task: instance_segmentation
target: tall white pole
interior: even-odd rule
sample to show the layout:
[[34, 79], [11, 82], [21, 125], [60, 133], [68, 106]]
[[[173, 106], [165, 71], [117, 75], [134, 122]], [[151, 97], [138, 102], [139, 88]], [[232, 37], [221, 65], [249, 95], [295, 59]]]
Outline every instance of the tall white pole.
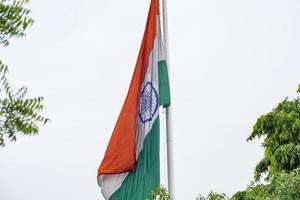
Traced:
[[[175, 200], [175, 191], [174, 170], [174, 166], [173, 145], [172, 124], [172, 110], [170, 105], [165, 111], [166, 115], [166, 129], [167, 135], [166, 139], [167, 147], [167, 155], [168, 175], [168, 189], [170, 194], [171, 200]], [[167, 8], [167, 0], [162, 0], [162, 4], [163, 22], [163, 37], [165, 52], [166, 60], [168, 68], [169, 76], [169, 82], [170, 80], [170, 71], [169, 52], [168, 33], [168, 29]]]

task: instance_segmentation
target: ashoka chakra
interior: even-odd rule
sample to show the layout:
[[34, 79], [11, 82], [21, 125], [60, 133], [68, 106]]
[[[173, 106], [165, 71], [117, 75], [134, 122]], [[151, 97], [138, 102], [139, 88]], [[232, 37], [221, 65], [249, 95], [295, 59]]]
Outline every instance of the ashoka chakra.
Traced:
[[156, 90], [151, 82], [147, 82], [143, 88], [142, 93], [141, 91], [140, 103], [139, 114], [140, 120], [144, 123], [151, 121], [158, 109], [158, 94]]

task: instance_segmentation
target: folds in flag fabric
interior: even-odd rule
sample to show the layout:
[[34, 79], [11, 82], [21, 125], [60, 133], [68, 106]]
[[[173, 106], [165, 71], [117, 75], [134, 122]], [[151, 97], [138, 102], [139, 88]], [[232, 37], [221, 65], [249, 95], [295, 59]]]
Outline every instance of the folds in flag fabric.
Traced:
[[139, 53], [127, 96], [118, 118], [106, 151], [98, 170], [98, 183], [101, 188], [103, 196], [108, 200], [143, 200], [150, 196], [151, 192], [160, 185], [160, 178], [159, 137], [160, 133], [159, 114], [159, 106], [169, 107], [170, 103], [169, 82], [167, 68], [161, 36], [158, 0], [151, 0], [147, 23]]

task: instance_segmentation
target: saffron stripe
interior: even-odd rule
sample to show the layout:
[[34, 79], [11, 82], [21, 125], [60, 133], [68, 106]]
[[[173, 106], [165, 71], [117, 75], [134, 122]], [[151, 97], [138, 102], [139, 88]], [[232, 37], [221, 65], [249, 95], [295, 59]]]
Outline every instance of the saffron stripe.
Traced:
[[149, 12], [148, 18], [144, 35], [138, 58], [127, 96], [115, 126], [104, 157], [98, 171], [98, 175], [103, 174], [116, 174], [130, 171], [134, 169], [136, 164], [136, 142], [135, 144], [137, 121], [137, 111], [139, 103], [139, 97], [141, 89], [141, 84], [143, 83], [147, 69], [149, 61], [149, 57], [153, 47], [154, 40], [157, 34], [157, 26], [158, 4], [158, 0], [152, 0]]

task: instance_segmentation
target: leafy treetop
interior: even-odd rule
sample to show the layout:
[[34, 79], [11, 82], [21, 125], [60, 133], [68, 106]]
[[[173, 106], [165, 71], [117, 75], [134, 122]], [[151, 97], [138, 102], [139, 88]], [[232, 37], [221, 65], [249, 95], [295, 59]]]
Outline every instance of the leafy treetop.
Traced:
[[[32, 98], [26, 98], [27, 90], [24, 86], [16, 92], [14, 92], [6, 76], [8, 71], [8, 66], [3, 63], [0, 58], [0, 146], [5, 146], [5, 139], [8, 139], [12, 141], [16, 141], [16, 134], [19, 133], [26, 135], [38, 134], [40, 124], [45, 124], [50, 120], [40, 115], [40, 111], [44, 110], [43, 99], [42, 97]], [[5, 46], [9, 45], [9, 40], [14, 37], [18, 38], [25, 36], [25, 30], [33, 24], [33, 19], [29, 17], [30, 10], [25, 7], [29, 1], [27, 0], [0, 0], [0, 45]]]
[[33, 24], [33, 19], [29, 17], [30, 11], [30, 10], [25, 7], [27, 3], [28, 5], [29, 0], [0, 0], [0, 44], [4, 45], [5, 46], [9, 45], [9, 39], [13, 37], [17, 37], [17, 38], [25, 36], [25, 33], [24, 33], [27, 28]]
[[[255, 180], [257, 181], [261, 179], [262, 174], [267, 174], [266, 180], [270, 180], [277, 174], [283, 171], [289, 172], [295, 169], [300, 166], [300, 99], [298, 95], [295, 99], [290, 100], [287, 98], [281, 102], [279, 104], [273, 111], [259, 117], [253, 128], [253, 132], [247, 140], [250, 141], [256, 138], [265, 137], [263, 142], [263, 146], [265, 150], [264, 158], [258, 163], [255, 169]], [[299, 86], [298, 93], [300, 90]]]

